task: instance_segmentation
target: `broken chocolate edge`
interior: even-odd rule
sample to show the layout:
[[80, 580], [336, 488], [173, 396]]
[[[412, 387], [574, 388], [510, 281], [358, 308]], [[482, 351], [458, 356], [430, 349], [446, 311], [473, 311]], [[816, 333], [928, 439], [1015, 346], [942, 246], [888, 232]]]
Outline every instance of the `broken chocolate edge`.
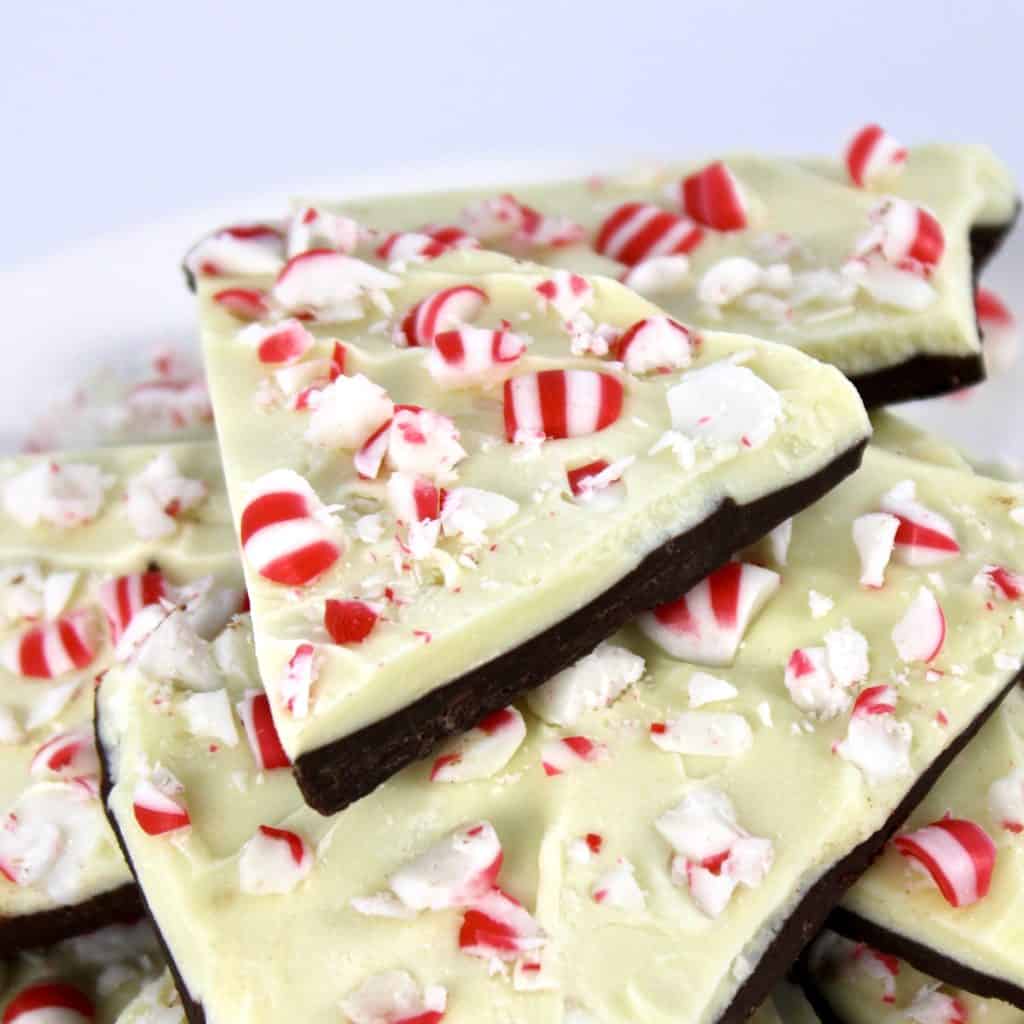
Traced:
[[641, 612], [678, 598], [741, 550], [763, 538], [773, 528], [825, 495], [859, 467], [866, 443], [862, 440], [812, 475], [742, 506], [727, 498], [705, 520], [651, 552], [632, 571], [594, 599], [540, 633], [373, 724], [299, 756], [292, 767], [306, 803], [323, 815], [334, 814], [365, 796], [409, 764], [427, 757], [447, 737], [467, 731], [489, 714], [496, 712], [580, 659]]
[[0, 959], [8, 958], [25, 951], [46, 948], [68, 939], [75, 938], [115, 924], [131, 924], [144, 917], [145, 909], [135, 882], [127, 882], [117, 887], [103, 892], [77, 903], [54, 907], [46, 910], [0, 918]]
[[1013, 677], [921, 774], [882, 827], [830, 868], [814, 883], [782, 926], [761, 958], [754, 972], [748, 977], [716, 1024], [741, 1024], [770, 993], [775, 984], [784, 977], [803, 950], [824, 926], [832, 926], [830, 915], [845, 893], [867, 869], [935, 784], [943, 772], [986, 723], [1013, 687], [1024, 682], [1023, 671]]

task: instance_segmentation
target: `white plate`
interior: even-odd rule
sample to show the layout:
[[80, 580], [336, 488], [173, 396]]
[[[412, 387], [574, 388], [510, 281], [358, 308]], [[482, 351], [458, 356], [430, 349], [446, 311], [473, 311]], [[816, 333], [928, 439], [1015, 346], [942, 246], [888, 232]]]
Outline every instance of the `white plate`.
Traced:
[[[3, 311], [4, 403], [0, 404], [0, 451], [20, 450], [32, 424], [47, 408], [56, 393], [102, 366], [135, 366], [159, 345], [195, 345], [194, 310], [180, 271], [180, 261], [189, 244], [213, 225], [283, 211], [289, 198], [285, 192], [221, 204], [63, 249], [42, 261], [0, 274], [0, 307]], [[902, 407], [911, 418], [960, 444], [979, 458], [1024, 465], [1024, 358], [1019, 358], [1011, 370], [966, 393]], [[577, 172], [577, 166], [511, 165], [505, 162], [462, 167], [453, 181], [450, 169], [425, 169], [388, 181], [363, 179], [314, 186], [306, 191], [316, 194], [367, 194], [442, 183], [504, 182]], [[1024, 311], [1024, 234], [1013, 236], [984, 279], [1011, 304]]]

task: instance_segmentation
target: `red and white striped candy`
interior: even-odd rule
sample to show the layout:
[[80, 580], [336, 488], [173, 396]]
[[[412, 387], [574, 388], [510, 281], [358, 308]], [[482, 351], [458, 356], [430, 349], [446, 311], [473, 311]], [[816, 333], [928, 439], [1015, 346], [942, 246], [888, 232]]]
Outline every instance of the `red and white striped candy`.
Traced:
[[325, 627], [332, 640], [338, 645], [354, 645], [362, 643], [370, 634], [376, 625], [380, 614], [368, 603], [357, 600], [328, 599], [325, 603], [324, 622]]
[[850, 699], [845, 688], [833, 674], [828, 665], [827, 653], [825, 647], [807, 647], [794, 650], [785, 666], [784, 683], [794, 703], [802, 710], [830, 719], [849, 707]]
[[61, 733], [46, 741], [36, 752], [30, 764], [30, 774], [35, 777], [44, 776], [56, 776], [62, 778], [79, 778], [87, 776], [97, 776], [99, 772], [99, 763], [92, 728], [84, 728]]
[[348, 254], [354, 252], [361, 239], [362, 232], [359, 223], [348, 217], [312, 207], [306, 207], [296, 213], [289, 225], [287, 243], [287, 253], [289, 257], [296, 255], [316, 247], [324, 247]]
[[414, 910], [439, 910], [473, 905], [493, 889], [503, 861], [501, 844], [493, 825], [485, 821], [465, 824], [447, 835], [395, 872], [389, 879], [389, 887], [404, 905]]
[[136, 821], [147, 835], [159, 836], [181, 831], [191, 826], [191, 820], [187, 808], [180, 798], [183, 791], [181, 784], [168, 772], [160, 770], [138, 780], [133, 793], [133, 810]]
[[723, 162], [717, 161], [699, 171], [684, 178], [680, 185], [680, 203], [685, 212], [698, 223], [719, 231], [743, 230], [747, 225], [747, 203], [742, 189], [736, 178]]
[[324, 389], [346, 373], [347, 350], [341, 342], [335, 341], [330, 358], [309, 360], [291, 367], [287, 367], [277, 370], [274, 375], [276, 383], [286, 397], [290, 398], [290, 406], [296, 410], [310, 409], [315, 405], [319, 409]]
[[419, 985], [406, 971], [390, 970], [373, 976], [340, 1002], [340, 1006], [347, 1020], [353, 1024], [436, 1024], [444, 1018], [447, 1002], [447, 991], [439, 985], [430, 986], [421, 992]]
[[408, 525], [414, 523], [439, 518], [441, 505], [441, 491], [433, 481], [426, 477], [408, 473], [394, 472], [387, 482], [387, 491], [389, 502], [396, 520], [400, 523]]
[[546, 937], [536, 921], [519, 902], [498, 888], [493, 888], [465, 912], [459, 935], [459, 950], [468, 955], [488, 959], [515, 960], [520, 954], [538, 949], [546, 943]]
[[980, 581], [993, 593], [1004, 600], [1015, 601], [1024, 598], [1024, 574], [1019, 573], [1002, 566], [989, 565], [984, 567], [979, 576]]
[[731, 562], [717, 570], [681, 598], [642, 615], [638, 621], [642, 631], [674, 658], [711, 666], [731, 664], [749, 625], [779, 587], [781, 580], [777, 573], [751, 564]]
[[881, 981], [884, 987], [883, 1002], [891, 1005], [895, 1000], [895, 978], [899, 975], [900, 961], [896, 957], [889, 954], [884, 954], [863, 943], [858, 943], [852, 951], [852, 959], [863, 972], [870, 977]]
[[273, 324], [252, 323], [237, 334], [238, 342], [256, 350], [259, 361], [264, 364], [276, 366], [287, 366], [297, 362], [315, 345], [315, 340], [302, 323], [295, 319], [288, 319]]
[[894, 846], [903, 856], [915, 861], [928, 871], [944, 898], [953, 907], [969, 906], [984, 898], [989, 890], [997, 852], [992, 840], [980, 825], [968, 820], [944, 818], [918, 830], [898, 836], [893, 841]]
[[919, 1024], [966, 1024], [969, 1018], [968, 1010], [965, 1004], [958, 998], [940, 990], [931, 985], [924, 985], [918, 991], [913, 1000], [904, 1011], [904, 1018]]
[[603, 906], [629, 911], [642, 911], [646, 904], [645, 894], [635, 879], [635, 867], [627, 860], [621, 858], [615, 866], [601, 875], [595, 883], [591, 893], [593, 900]]
[[314, 859], [311, 847], [299, 834], [288, 830], [261, 825], [253, 837], [244, 845], [239, 858], [239, 879], [241, 891], [257, 895], [289, 893], [312, 871]]
[[473, 321], [478, 317], [489, 300], [486, 292], [477, 286], [465, 284], [443, 289], [425, 297], [411, 308], [401, 322], [401, 337], [406, 345], [413, 347], [429, 346], [437, 334]]
[[186, 258], [186, 264], [192, 273], [202, 276], [268, 274], [277, 273], [284, 258], [284, 235], [279, 228], [266, 224], [252, 224], [226, 227], [203, 239], [191, 250]]
[[898, 698], [898, 694], [894, 687], [889, 685], [876, 685], [865, 689], [856, 697], [851, 715], [858, 716], [865, 716], [886, 715], [895, 713]]
[[463, 211], [462, 217], [472, 235], [483, 241], [504, 240], [520, 246], [561, 247], [583, 240], [584, 232], [579, 225], [564, 217], [548, 216], [524, 204], [509, 193], [472, 204]]
[[604, 459], [598, 459], [589, 463], [567, 470], [567, 480], [572, 494], [577, 497], [590, 493], [596, 488], [594, 482], [610, 467], [608, 461]]
[[395, 406], [386, 390], [364, 375], [358, 373], [350, 376], [336, 375], [330, 385], [320, 390], [305, 437], [310, 443], [329, 448], [358, 449], [390, 422], [395, 410]]
[[435, 334], [426, 362], [427, 369], [433, 379], [443, 386], [466, 386], [488, 381], [501, 376], [508, 367], [519, 359], [526, 350], [525, 340], [510, 330], [507, 322], [495, 329], [465, 326]]
[[916, 501], [916, 487], [913, 481], [907, 480], [897, 485], [884, 495], [881, 501], [881, 510], [896, 517], [899, 523], [895, 536], [894, 556], [898, 562], [915, 567], [931, 565], [957, 557], [960, 551], [954, 527], [947, 519]]
[[621, 205], [601, 225], [594, 244], [596, 251], [631, 267], [649, 258], [691, 252], [704, 238], [703, 229], [688, 218], [647, 203], [632, 202]]
[[320, 661], [316, 647], [310, 643], [301, 643], [296, 648], [289, 661], [280, 684], [280, 696], [285, 709], [297, 718], [303, 718], [308, 714], [312, 688], [319, 674]]
[[95, 659], [100, 642], [95, 615], [88, 609], [80, 609], [62, 616], [54, 621], [28, 629], [13, 640], [4, 650], [4, 664], [10, 671], [27, 678], [48, 679], [87, 668]]
[[999, 372], [1008, 369], [1013, 363], [1016, 357], [1018, 344], [1018, 334], [1016, 318], [1000, 297], [987, 288], [978, 288], [975, 295], [975, 307], [983, 342], [983, 351], [987, 368], [992, 372]]
[[563, 270], [557, 270], [553, 276], [537, 285], [535, 290], [541, 297], [545, 305], [551, 306], [564, 320], [570, 320], [592, 303], [594, 296], [593, 288], [585, 278], [578, 274]]
[[906, 662], [931, 662], [938, 656], [944, 645], [947, 629], [945, 615], [932, 591], [926, 587], [921, 587], [902, 618], [892, 629], [892, 640], [901, 659]]
[[611, 375], [589, 370], [574, 369], [564, 370], [552, 369], [514, 377], [504, 383], [504, 413], [506, 436], [510, 443], [523, 438], [562, 439], [583, 436], [604, 430], [617, 421], [622, 411], [624, 391], [621, 381]]
[[858, 767], [872, 784], [887, 781], [910, 772], [909, 753], [913, 728], [907, 723], [898, 721], [895, 716], [898, 694], [894, 687], [887, 685], [868, 687], [858, 695], [851, 714], [846, 737], [834, 746], [834, 752]]
[[224, 289], [215, 293], [211, 299], [236, 318], [241, 320], [254, 321], [262, 319], [270, 313], [270, 306], [265, 292], [259, 289], [237, 287]]
[[907, 150], [877, 124], [868, 124], [857, 132], [851, 140], [845, 152], [845, 163], [851, 179], [859, 187], [870, 187], [882, 178], [890, 177], [894, 171], [903, 167], [907, 157]]
[[398, 284], [398, 278], [363, 261], [329, 249], [313, 249], [293, 257], [286, 263], [277, 278], [272, 292], [274, 300], [283, 308], [295, 312], [307, 313], [322, 319], [330, 319], [343, 321], [361, 318], [365, 312], [362, 299], [367, 292], [392, 288]]
[[291, 586], [302, 586], [310, 583], [333, 566], [343, 551], [339, 538], [324, 520], [324, 507], [308, 482], [293, 471], [281, 469], [270, 472], [255, 482], [241, 517], [240, 539], [246, 559], [260, 575], [273, 582]]
[[616, 359], [622, 362], [628, 371], [635, 374], [654, 372], [666, 373], [689, 366], [700, 341], [689, 329], [669, 317], [659, 316], [641, 320], [627, 329], [614, 345], [613, 352]]
[[422, 475], [443, 481], [467, 454], [459, 443], [459, 431], [451, 419], [435, 411], [411, 406], [395, 406], [395, 412], [387, 431], [387, 455], [390, 466], [396, 471]]
[[93, 1003], [86, 995], [73, 985], [57, 981], [45, 981], [30, 985], [20, 990], [8, 1003], [2, 1018], [2, 1024], [84, 1024], [95, 1020], [96, 1012]]
[[506, 766], [523, 742], [527, 730], [522, 714], [512, 706], [488, 715], [473, 729], [452, 741], [442, 748], [433, 764], [430, 774], [431, 782], [451, 783], [471, 781], [491, 777]]
[[291, 762], [281, 743], [274, 721], [268, 697], [263, 691], [247, 691], [243, 700], [236, 705], [240, 717], [242, 721], [250, 748], [260, 770], [269, 771], [290, 767]]
[[143, 608], [157, 603], [168, 594], [167, 582], [160, 571], [154, 570], [141, 573], [133, 573], [105, 581], [99, 588], [99, 599], [107, 618], [114, 643], [118, 642], [134, 618]]
[[937, 265], [942, 259], [945, 245], [943, 227], [931, 212], [904, 199], [891, 198], [884, 201], [872, 211], [871, 218], [881, 229], [880, 249], [888, 263], [899, 265], [907, 263], [929, 269]]
[[451, 247], [441, 241], [424, 232], [398, 232], [387, 235], [382, 243], [375, 249], [375, 254], [379, 259], [390, 262], [403, 261], [416, 262], [433, 260], [444, 254]]
[[603, 744], [583, 736], [570, 736], [545, 742], [541, 750], [541, 763], [545, 774], [550, 777], [560, 775], [573, 770], [583, 764], [594, 763], [607, 759], [609, 749]]

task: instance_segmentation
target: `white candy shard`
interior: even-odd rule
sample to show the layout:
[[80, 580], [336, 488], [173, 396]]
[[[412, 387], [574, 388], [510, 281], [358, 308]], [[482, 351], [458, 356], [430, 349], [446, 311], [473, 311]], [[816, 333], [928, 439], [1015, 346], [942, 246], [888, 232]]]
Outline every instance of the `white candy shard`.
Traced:
[[496, 832], [490, 823], [482, 821], [462, 826], [450, 833], [397, 871], [389, 879], [389, 887], [405, 905], [415, 910], [439, 910], [448, 908], [470, 906], [493, 888], [502, 862], [502, 848]]
[[386, 391], [363, 374], [342, 375], [320, 391], [305, 434], [306, 441], [322, 447], [357, 449], [379, 428], [393, 416], [394, 406]]
[[312, 850], [302, 837], [291, 831], [261, 825], [257, 832], [243, 847], [239, 857], [239, 882], [242, 892], [254, 895], [281, 894], [291, 892], [312, 870], [314, 860]]
[[946, 633], [946, 622], [944, 613], [932, 591], [926, 587], [921, 587], [902, 618], [892, 629], [892, 640], [901, 659], [906, 662], [931, 662], [940, 652], [944, 644]]
[[954, 996], [939, 990], [937, 982], [923, 986], [916, 994], [912, 1002], [904, 1011], [904, 1016], [917, 1024], [965, 1024], [968, 1019], [968, 1011], [962, 1002]]
[[172, 454], [165, 451], [156, 456], [142, 471], [127, 482], [125, 493], [125, 509], [137, 536], [146, 541], [170, 536], [177, 529], [179, 516], [190, 511], [204, 501], [208, 493], [206, 482], [181, 476]]
[[100, 513], [106, 492], [115, 481], [99, 467], [95, 465], [39, 461], [3, 483], [2, 496], [4, 509], [11, 518], [28, 529], [43, 523], [67, 529], [92, 521]]
[[789, 548], [791, 543], [793, 527], [793, 518], [786, 520], [769, 533], [768, 538], [773, 561], [780, 567], [786, 567]]
[[450, 537], [458, 537], [468, 544], [484, 544], [488, 542], [487, 530], [509, 521], [519, 510], [519, 504], [513, 500], [495, 492], [469, 487], [457, 487], [446, 492], [441, 509], [441, 524], [444, 535]]
[[546, 683], [528, 694], [527, 699], [530, 709], [546, 722], [556, 725], [574, 726], [586, 712], [607, 707], [643, 675], [645, 664], [644, 659], [623, 647], [606, 642], [572, 666], [554, 676]]
[[798, 708], [824, 719], [832, 718], [848, 709], [853, 699], [843, 683], [835, 677], [829, 665], [826, 647], [809, 647], [794, 650], [786, 666], [784, 681], [791, 698]]
[[699, 711], [687, 711], [664, 723], [655, 723], [651, 728], [650, 736], [655, 745], [668, 752], [692, 755], [719, 757], [735, 757], [749, 750], [753, 742], [753, 735], [750, 725], [742, 715], [734, 713], [722, 713]]
[[507, 765], [526, 737], [526, 725], [522, 715], [517, 709], [510, 707], [488, 716], [470, 731], [455, 738], [441, 748], [431, 770], [430, 779], [435, 782], [465, 782], [491, 777]]
[[824, 638], [828, 669], [840, 685], [848, 687], [867, 678], [870, 669], [869, 656], [869, 645], [866, 637], [845, 621], [840, 628], [829, 631]]
[[620, 858], [617, 864], [598, 879], [592, 889], [591, 894], [594, 901], [605, 906], [632, 912], [644, 911], [646, 904], [645, 895], [635, 878], [635, 868], [626, 858]]
[[238, 734], [227, 690], [223, 689], [191, 694], [183, 703], [183, 708], [190, 732], [196, 736], [210, 738], [231, 747], [237, 746]]
[[873, 589], [883, 587], [885, 580], [885, 571], [893, 554], [896, 535], [900, 524], [896, 516], [888, 513], [869, 513], [856, 518], [852, 526], [853, 538], [861, 563], [860, 584]]
[[[909, 723], [897, 721], [892, 711], [895, 693], [886, 696], [884, 703], [864, 703], [861, 699], [872, 691], [868, 690], [859, 697], [850, 720], [845, 739], [836, 745], [836, 753], [858, 767], [871, 784], [878, 784], [908, 774], [910, 770], [909, 754], [912, 737], [912, 729]], [[890, 692], [889, 687], [870, 688]]]
[[988, 805], [991, 813], [1005, 830], [1015, 833], [1024, 832], [1024, 769], [1016, 768], [1007, 775], [993, 782], [988, 791]]
[[673, 429], [697, 442], [713, 448], [725, 446], [758, 448], [770, 438], [783, 414], [783, 404], [779, 393], [747, 367], [723, 361], [689, 372], [667, 394]]
[[690, 678], [688, 685], [688, 691], [690, 707], [695, 709], [711, 703], [734, 699], [740, 693], [735, 686], [728, 681], [700, 671], [695, 671]]
[[328, 248], [347, 254], [353, 253], [360, 241], [362, 230], [358, 222], [348, 217], [315, 207], [307, 207], [295, 213], [289, 224], [287, 234], [287, 254], [289, 258], [314, 248]]
[[689, 275], [690, 263], [685, 255], [680, 254], [672, 256], [654, 257], [641, 261], [627, 271], [622, 277], [622, 281], [626, 286], [644, 296], [656, 295], [676, 289], [686, 281]]
[[414, 409], [406, 407], [396, 410], [390, 426], [387, 455], [393, 469], [424, 476], [444, 483], [452, 478], [454, 467], [468, 454], [459, 443], [459, 432], [450, 418], [428, 409]]
[[410, 974], [402, 970], [390, 970], [371, 977], [340, 1002], [341, 1010], [352, 1024], [435, 1024], [443, 1018], [447, 1004], [447, 991], [441, 986], [429, 986], [423, 991]]
[[314, 250], [297, 255], [289, 260], [279, 275], [272, 291], [273, 298], [282, 308], [294, 312], [308, 312], [322, 320], [347, 321], [358, 319], [365, 315], [365, 299], [375, 293], [382, 293], [399, 285], [400, 279], [365, 262], [345, 254], [324, 250]]
[[944, 517], [916, 501], [916, 483], [908, 479], [897, 484], [883, 496], [880, 503], [882, 510], [896, 517], [900, 522], [895, 538], [894, 557], [903, 564], [915, 567], [935, 564], [958, 557], [960, 550], [953, 525]]

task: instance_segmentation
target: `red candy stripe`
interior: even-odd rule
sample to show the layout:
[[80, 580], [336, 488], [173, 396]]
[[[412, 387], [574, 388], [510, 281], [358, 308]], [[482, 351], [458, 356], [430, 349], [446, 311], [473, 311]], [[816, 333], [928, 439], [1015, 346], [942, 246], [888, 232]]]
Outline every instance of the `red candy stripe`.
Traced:
[[271, 308], [266, 300], [266, 295], [262, 290], [243, 288], [227, 288], [215, 293], [212, 297], [215, 302], [232, 315], [241, 320], [253, 321], [258, 320], [269, 314]]
[[270, 771], [290, 767], [291, 762], [282, 745], [274, 723], [269, 701], [266, 693], [249, 693], [238, 706], [251, 750], [261, 770]]
[[474, 319], [488, 301], [488, 296], [481, 288], [471, 285], [457, 285], [439, 291], [428, 296], [412, 307], [403, 319], [401, 327], [403, 337], [410, 347], [428, 346], [438, 333]]
[[370, 634], [378, 621], [379, 615], [374, 609], [364, 602], [356, 600], [348, 600], [328, 599], [325, 604], [324, 625], [334, 642], [341, 645], [361, 644]]
[[23, 989], [8, 1003], [1, 1024], [72, 1024], [95, 1020], [95, 1008], [90, 999], [76, 987], [63, 982], [50, 981], [33, 984]]
[[161, 572], [154, 570], [146, 572], [125, 575], [104, 582], [99, 589], [99, 598], [110, 626], [113, 639], [116, 644], [134, 618], [143, 608], [156, 603], [167, 594], [166, 580]]
[[594, 244], [597, 252], [630, 266], [649, 258], [690, 252], [703, 240], [703, 230], [689, 219], [650, 204], [640, 203], [626, 203], [616, 209], [601, 225]]
[[621, 414], [623, 402], [623, 385], [616, 377], [590, 370], [546, 370], [509, 379], [504, 385], [504, 415], [507, 440], [514, 441], [520, 430], [531, 436], [558, 439], [582, 436], [601, 431], [615, 422]]
[[989, 890], [996, 857], [996, 847], [986, 832], [973, 821], [946, 818], [918, 830], [895, 838], [892, 843], [902, 855], [918, 862], [929, 872], [946, 901], [953, 907], [968, 906], [984, 898]]
[[908, 154], [906, 149], [900, 145], [877, 124], [869, 124], [856, 133], [846, 150], [845, 161], [851, 179], [856, 185], [863, 187], [870, 184], [872, 180], [887, 169], [901, 165], [905, 162]]
[[11, 670], [26, 678], [47, 679], [85, 668], [91, 664], [96, 654], [95, 639], [92, 635], [92, 617], [88, 611], [78, 610], [47, 624], [34, 627], [24, 632], [6, 652], [6, 661]]
[[741, 189], [734, 175], [723, 162], [718, 161], [683, 179], [681, 186], [681, 196], [683, 209], [694, 221], [719, 231], [741, 230], [747, 226], [746, 203]]

